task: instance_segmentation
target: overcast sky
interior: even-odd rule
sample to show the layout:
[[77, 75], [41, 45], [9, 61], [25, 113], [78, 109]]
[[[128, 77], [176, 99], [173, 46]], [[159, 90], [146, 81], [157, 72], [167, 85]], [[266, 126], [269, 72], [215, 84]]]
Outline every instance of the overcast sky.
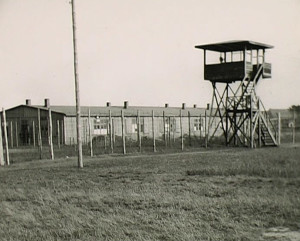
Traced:
[[[130, 105], [161, 106], [168, 102], [172, 106], [179, 106], [184, 102], [189, 106], [193, 105], [204, 106], [211, 101], [212, 88], [209, 82], [203, 80], [203, 51], [194, 48], [195, 45], [233, 40], [251, 40], [273, 45], [275, 49], [267, 50], [267, 61], [272, 63], [273, 79], [265, 79], [258, 84], [257, 89], [259, 95], [267, 108], [287, 108], [294, 104], [300, 104], [300, 0], [142, 0], [75, 0], [76, 2], [79, 71], [81, 104], [86, 106], [95, 105], [104, 105], [108, 100], [114, 105], [122, 105], [124, 100], [128, 100]], [[0, 0], [0, 107], [8, 108], [25, 103], [25, 99], [31, 99], [33, 104], [42, 104], [45, 97], [49, 98], [52, 105], [75, 105], [75, 97], [73, 70], [71, 7], [69, 0]]]

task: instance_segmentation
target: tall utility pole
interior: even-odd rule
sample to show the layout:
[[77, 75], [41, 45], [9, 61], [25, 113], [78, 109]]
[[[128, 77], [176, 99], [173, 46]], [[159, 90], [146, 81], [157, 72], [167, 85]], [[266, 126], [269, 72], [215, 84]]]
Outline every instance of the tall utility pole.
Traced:
[[72, 25], [73, 43], [74, 63], [74, 68], [75, 86], [76, 106], [76, 112], [77, 138], [78, 164], [78, 168], [83, 168], [82, 148], [81, 133], [81, 125], [80, 104], [79, 86], [78, 73], [78, 69], [77, 52], [76, 33], [76, 29], [75, 8], [75, 0], [71, 0], [72, 10]]

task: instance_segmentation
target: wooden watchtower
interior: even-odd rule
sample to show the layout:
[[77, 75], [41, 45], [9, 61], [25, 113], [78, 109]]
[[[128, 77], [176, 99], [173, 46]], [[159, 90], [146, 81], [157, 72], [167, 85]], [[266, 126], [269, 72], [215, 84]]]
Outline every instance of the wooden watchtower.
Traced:
[[[253, 147], [257, 146], [277, 146], [276, 135], [276, 130], [268, 118], [267, 113], [260, 99], [256, 94], [256, 86], [259, 81], [264, 78], [271, 78], [271, 64], [265, 62], [266, 50], [274, 47], [269, 45], [250, 41], [231, 41], [225, 42], [195, 46], [196, 48], [204, 50], [204, 79], [211, 82], [213, 89], [212, 103], [210, 109], [210, 117], [208, 125], [208, 141], [214, 136], [218, 128], [221, 127], [225, 136], [226, 145], [240, 145]], [[212, 126], [215, 120], [219, 120], [217, 126]]]

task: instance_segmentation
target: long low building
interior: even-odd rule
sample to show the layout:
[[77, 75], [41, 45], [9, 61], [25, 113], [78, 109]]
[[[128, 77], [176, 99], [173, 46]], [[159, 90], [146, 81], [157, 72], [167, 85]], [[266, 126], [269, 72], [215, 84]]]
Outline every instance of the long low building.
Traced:
[[[138, 134], [138, 123], [140, 123], [140, 133], [142, 136], [152, 138], [154, 131], [156, 140], [168, 137], [177, 138], [183, 135], [189, 135], [203, 137], [205, 129], [205, 122], [206, 108], [198, 108], [195, 104], [192, 108], [188, 108], [184, 103], [181, 107], [171, 107], [167, 104], [163, 107], [154, 107], [130, 106], [126, 100], [123, 106], [112, 106], [109, 102], [104, 106], [81, 106], [81, 131], [83, 143], [86, 144], [90, 141], [90, 134], [93, 137], [109, 135], [112, 132], [114, 136], [122, 136], [123, 128], [126, 137], [135, 140]], [[45, 99], [44, 105], [32, 105], [30, 100], [26, 100], [26, 104], [17, 106], [6, 110], [6, 116], [9, 146], [16, 146], [37, 145], [38, 141], [39, 128], [43, 145], [48, 144], [49, 128], [49, 110], [51, 110], [52, 128], [52, 138], [54, 143], [59, 143], [69, 145], [76, 144], [76, 106], [51, 106], [49, 99]]]

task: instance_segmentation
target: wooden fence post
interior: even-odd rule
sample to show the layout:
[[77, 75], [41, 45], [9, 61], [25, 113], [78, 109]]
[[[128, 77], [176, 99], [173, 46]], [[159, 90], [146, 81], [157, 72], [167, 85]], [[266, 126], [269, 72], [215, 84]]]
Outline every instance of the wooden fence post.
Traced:
[[54, 160], [53, 142], [52, 135], [52, 119], [51, 110], [49, 107], [48, 112], [48, 119], [49, 123], [48, 128], [49, 126], [48, 135], [49, 140], [50, 156], [51, 160]]
[[57, 141], [58, 147], [60, 150], [60, 122], [61, 121], [57, 120]]
[[113, 142], [113, 147], [115, 147], [115, 121], [113, 117], [112, 120], [112, 128]]
[[16, 119], [15, 127], [15, 131], [16, 143], [16, 147], [20, 146], [17, 144], [19, 143], [18, 140], [19, 142], [18, 137], [18, 122]]
[[168, 118], [169, 121], [168, 134], [169, 145], [171, 148], [171, 117]]
[[154, 119], [155, 121], [154, 117], [155, 119], [154, 113], [154, 109], [152, 112], [152, 129], [153, 143], [153, 151], [156, 152], [156, 148], [155, 135], [155, 124]]
[[122, 132], [122, 138], [123, 150], [123, 154], [126, 154], [126, 142], [125, 133], [124, 118], [124, 113], [122, 109], [121, 111], [121, 116]]
[[32, 123], [33, 133], [33, 145], [35, 148], [36, 144], [35, 133], [35, 123], [33, 119]]
[[137, 119], [138, 135], [139, 151], [140, 152], [142, 151], [142, 147], [141, 143], [142, 145], [141, 136], [141, 121], [140, 116], [140, 112], [138, 109], [137, 114]]
[[188, 113], [188, 122], [189, 136], [189, 146], [191, 146], [191, 115], [189, 110]]
[[67, 134], [66, 129], [65, 120], [62, 120], [62, 126], [63, 134], [62, 139], [63, 137], [62, 142], [65, 146], [66, 144], [67, 140], [67, 136], [66, 132]]
[[292, 134], [292, 143], [295, 144], [296, 140], [296, 130], [295, 132], [296, 128], [296, 117], [295, 110], [294, 108], [293, 115], [293, 119]]
[[13, 136], [13, 123], [11, 120], [10, 125], [10, 142], [12, 149], [14, 145]]
[[3, 146], [2, 131], [2, 122], [1, 118], [2, 119], [0, 115], [0, 166], [4, 166], [5, 165], [4, 158]]
[[167, 143], [166, 128], [165, 113], [165, 111], [163, 111], [163, 125], [164, 137], [165, 147], [167, 147]]
[[8, 143], [7, 128], [6, 115], [4, 107], [3, 109], [2, 107], [3, 121], [4, 138], [5, 150], [6, 164], [9, 165], [10, 165], [9, 154]]
[[91, 124], [91, 119], [90, 108], [88, 111], [88, 121], [89, 137], [89, 142], [90, 152], [90, 156], [93, 157], [93, 144], [92, 139], [93, 139], [92, 135]]
[[278, 140], [277, 141], [279, 146], [281, 143], [281, 114], [282, 113], [278, 112]]
[[205, 124], [204, 124], [205, 126], [204, 130], [205, 128], [204, 132], [205, 131], [204, 137], [205, 135], [205, 147], [206, 149], [208, 145], [208, 141], [207, 126], [207, 112], [205, 109]]
[[40, 110], [38, 107], [38, 138], [39, 154], [41, 160], [42, 158], [42, 145], [41, 130], [41, 121]]
[[110, 149], [112, 154], [114, 152], [113, 137], [113, 130], [112, 121], [112, 117], [111, 110], [109, 110], [109, 126], [110, 142]]
[[184, 139], [183, 134], [182, 119], [182, 110], [180, 110], [180, 126], [181, 140], [181, 148], [182, 152], [184, 148]]

